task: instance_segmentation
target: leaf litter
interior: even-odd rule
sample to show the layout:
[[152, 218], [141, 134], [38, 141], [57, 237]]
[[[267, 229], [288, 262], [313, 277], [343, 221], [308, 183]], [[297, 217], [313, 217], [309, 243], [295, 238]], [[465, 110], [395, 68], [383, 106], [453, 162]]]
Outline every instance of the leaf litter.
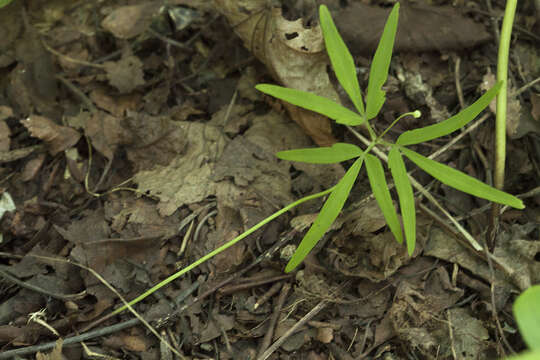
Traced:
[[[277, 2], [217, 0], [213, 3], [177, 0], [164, 7], [154, 2], [72, 4], [61, 1], [46, 3], [43, 9], [15, 1], [0, 11], [0, 68], [7, 81], [0, 83], [0, 193], [10, 195], [15, 205], [0, 218], [2, 245], [0, 324], [0, 341], [6, 350], [49, 342], [51, 333], [43, 326], [27, 322], [29, 314], [45, 308], [45, 320], [66, 338], [121, 304], [116, 295], [91, 273], [63, 260], [67, 259], [95, 270], [125, 298], [132, 299], [165, 277], [231, 239], [298, 197], [326, 189], [345, 173], [342, 165], [315, 166], [277, 160], [276, 151], [353, 140], [321, 116], [272, 101], [254, 90], [254, 85], [266, 79], [340, 101], [343, 94], [332, 77], [320, 29], [312, 15], [316, 3], [281, 4]], [[508, 310], [519, 290], [538, 282], [538, 193], [524, 212], [505, 212], [492, 271], [488, 263], [454, 240], [453, 234], [422, 212], [418, 214], [418, 248], [411, 258], [393, 239], [375, 202], [367, 198], [367, 178], [362, 175], [353, 191], [353, 197], [326, 237], [327, 246], [316, 249], [293, 280], [280, 278], [285, 262], [276, 256], [246, 267], [274, 245], [291, 236], [296, 242], [315, 217], [321, 203], [306, 203], [167, 287], [136, 308], [156, 326], [175, 330], [185, 356], [255, 357], [267, 333], [276, 341], [322, 300], [326, 307], [275, 350], [284, 358], [356, 358], [362, 356], [452, 358], [453, 351], [466, 358], [488, 359], [502, 357], [492, 314], [493, 307], [506, 328], [504, 335], [517, 350], [523, 347]], [[465, 100], [473, 99], [483, 76], [490, 73], [496, 46], [481, 10], [418, 4], [404, 6], [396, 46], [398, 50], [387, 85], [390, 102], [377, 121], [387, 122], [403, 112], [418, 108], [430, 116], [398, 124], [401, 132], [417, 126], [419, 121], [435, 122], [459, 108], [455, 79], [458, 74]], [[537, 185], [538, 84], [533, 84], [511, 97], [508, 156], [512, 172], [507, 179], [507, 190], [519, 194]], [[330, 1], [331, 12], [354, 56], [362, 89], [366, 86], [367, 66], [387, 14], [384, 8], [352, 2], [345, 8]], [[159, 341], [139, 326], [96, 339], [91, 350], [112, 356], [159, 357]], [[445, 162], [487, 181], [484, 157], [491, 158], [490, 125], [482, 124], [472, 136], [442, 155]], [[455, 195], [443, 186], [435, 191], [448, 203], [444, 204], [480, 239], [488, 223], [482, 201]], [[538, 52], [518, 35], [516, 55], [521, 61], [514, 89], [521, 89], [538, 76]], [[48, 348], [69, 357], [80, 358], [82, 348], [52, 345]], [[295, 285], [276, 314], [281, 282], [290, 281]], [[211, 292], [224, 280], [229, 280], [232, 293]], [[198, 298], [202, 299], [175, 316], [169, 314]], [[275, 332], [268, 333], [268, 319], [276, 316]], [[455, 74], [455, 50], [463, 66]], [[441, 143], [417, 147], [424, 153]], [[115, 318], [114, 323], [128, 319], [128, 314]], [[535, 25], [517, 18], [525, 28]]]

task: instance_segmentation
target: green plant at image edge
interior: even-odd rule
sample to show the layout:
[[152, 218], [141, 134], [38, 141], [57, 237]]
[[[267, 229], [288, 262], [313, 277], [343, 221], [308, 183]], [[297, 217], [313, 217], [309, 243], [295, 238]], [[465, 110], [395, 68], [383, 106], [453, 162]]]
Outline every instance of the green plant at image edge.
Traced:
[[12, 2], [14, 0], [0, 0], [0, 8], [2, 8], [6, 6]]
[[510, 358], [507, 360], [519, 360], [540, 359], [540, 285], [533, 285], [526, 290], [515, 300], [513, 307], [513, 312], [521, 334], [525, 342], [530, 350]]

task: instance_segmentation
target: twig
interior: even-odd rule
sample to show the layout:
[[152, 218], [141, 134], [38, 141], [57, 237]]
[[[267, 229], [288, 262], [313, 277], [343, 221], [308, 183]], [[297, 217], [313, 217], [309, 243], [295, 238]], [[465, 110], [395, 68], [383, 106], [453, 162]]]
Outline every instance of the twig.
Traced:
[[228, 287], [220, 289], [219, 293], [221, 296], [233, 293], [242, 290], [248, 289], [262, 285], [268, 283], [276, 282], [288, 279], [292, 277], [292, 274], [287, 274], [285, 275], [281, 275], [270, 278], [262, 279], [257, 281], [253, 281], [245, 283], [232, 285]]
[[[125, 322], [106, 327], [101, 329], [97, 329], [80, 335], [66, 338], [62, 341], [64, 346], [77, 343], [120, 331], [133, 326], [139, 323], [139, 319], [135, 318]], [[26, 347], [18, 349], [0, 352], [0, 359], [8, 359], [52, 349], [56, 346], [56, 341], [52, 341], [44, 344]]]
[[461, 109], [465, 109], [465, 103], [462, 90], [460, 76], [460, 68], [461, 58], [457, 55], [455, 55], [455, 64], [454, 69], [455, 85], [457, 94]]
[[326, 300], [320, 302], [301, 319], [284, 334], [269, 347], [262, 355], [258, 357], [258, 360], [265, 360], [283, 344], [287, 339], [312, 318], [325, 308], [328, 303]]
[[200, 230], [201, 232], [202, 227], [209, 218], [217, 214], [218, 212], [217, 210], [213, 210], [204, 216], [199, 223], [196, 228], [193, 239], [194, 239], [195, 242], [198, 242], [199, 236]]
[[[190, 307], [195, 304], [203, 300], [224, 286], [235, 280], [253, 268], [265, 259], [270, 259], [281, 247], [292, 239], [296, 233], [296, 231], [292, 230], [284, 236], [273, 246], [264, 253], [258, 256], [250, 265], [226, 279], [192, 300], [192, 302], [184, 305], [160, 320], [161, 323], [167, 323], [172, 321]], [[94, 327], [115, 315], [115, 312], [108, 314], [85, 327], [82, 331], [86, 331]], [[156, 324], [156, 327], [160, 328], [160, 324]]]
[[76, 300], [81, 299], [86, 296], [86, 290], [76, 294], [60, 294], [52, 292], [35, 285], [30, 284], [26, 282], [20, 280], [4, 271], [4, 270], [0, 269], [0, 276], [10, 281], [23, 288], [39, 293], [44, 294], [53, 298], [61, 300]]
[[540, 82], [540, 77], [539, 77], [534, 80], [526, 84], [520, 88], [512, 95], [517, 96], [518, 96], [529, 88]]
[[454, 337], [453, 332], [453, 327], [449, 310], [447, 310], [446, 313], [447, 313], [448, 323], [448, 328], [451, 345], [451, 349], [453, 358], [454, 360], [458, 360], [457, 354], [456, 354]]
[[265, 350], [269, 347], [273, 336], [274, 336], [275, 328], [280, 314], [288, 294], [291, 287], [291, 284], [287, 282], [283, 286], [280, 294], [275, 304], [273, 313], [269, 322], [267, 331], [260, 345], [258, 353], [261, 357]]

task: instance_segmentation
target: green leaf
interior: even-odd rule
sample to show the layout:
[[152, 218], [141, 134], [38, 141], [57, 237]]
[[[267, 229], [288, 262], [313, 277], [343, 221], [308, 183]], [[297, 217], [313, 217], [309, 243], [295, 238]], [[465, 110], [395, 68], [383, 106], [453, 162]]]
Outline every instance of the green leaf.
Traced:
[[336, 186], [335, 190], [332, 192], [323, 206], [315, 221], [304, 237], [285, 269], [287, 273], [295, 269], [304, 259], [326, 232], [337, 217], [343, 207], [348, 196], [357, 177], [363, 162], [363, 156], [360, 156], [353, 164]]
[[0, 0], [0, 8], [2, 8], [6, 6], [12, 2], [14, 0]]
[[324, 115], [334, 120], [338, 123], [353, 126], [362, 124], [364, 120], [361, 116], [354, 112], [331, 100], [311, 93], [289, 88], [268, 84], [256, 84], [256, 89], [262, 92], [295, 105]]
[[340, 35], [331, 17], [330, 13], [325, 5], [321, 5], [319, 12], [321, 26], [327, 52], [329, 56], [334, 71], [339, 82], [349, 96], [358, 111], [362, 116], [365, 112], [360, 89], [357, 77], [355, 63], [346, 45]]
[[472, 104], [454, 116], [442, 122], [417, 129], [407, 131], [400, 135], [396, 143], [400, 145], [409, 145], [422, 143], [443, 136], [447, 135], [463, 127], [471, 121], [483, 110], [488, 106], [491, 101], [497, 94], [502, 86], [502, 82], [499, 82]]
[[371, 65], [369, 79], [366, 101], [366, 119], [369, 120], [377, 116], [381, 108], [385, 101], [385, 92], [381, 89], [387, 79], [398, 22], [399, 12], [399, 3], [396, 3], [393, 8], [388, 18], [381, 37]]
[[521, 334], [525, 342], [530, 349], [538, 351], [540, 350], [540, 285], [534, 285], [525, 290], [516, 300], [513, 306], [514, 315]]
[[375, 156], [370, 154], [366, 154], [365, 160], [368, 177], [372, 191], [387, 223], [394, 236], [399, 243], [403, 243], [403, 235], [401, 225], [398, 218], [396, 210], [392, 201], [389, 189], [385, 177], [383, 167], [379, 159]]
[[537, 350], [533, 351], [526, 351], [519, 354], [505, 359], [508, 360], [536, 360], [540, 359], [540, 350]]
[[450, 167], [427, 158], [411, 150], [401, 147], [401, 152], [417, 165], [429, 174], [443, 183], [461, 191], [472, 195], [498, 203], [508, 205], [518, 209], [523, 209], [524, 205], [522, 201], [514, 196], [490, 186], [470, 176]]
[[388, 154], [388, 163], [395, 185], [399, 198], [400, 206], [408, 252], [410, 256], [413, 254], [415, 248], [416, 238], [416, 216], [414, 195], [411, 184], [408, 177], [406, 168], [400, 152], [397, 147], [393, 147]]
[[330, 147], [308, 148], [276, 152], [277, 157], [283, 160], [295, 161], [318, 164], [326, 164], [337, 163], [355, 158], [363, 154], [362, 149], [355, 145], [346, 143], [335, 143]]

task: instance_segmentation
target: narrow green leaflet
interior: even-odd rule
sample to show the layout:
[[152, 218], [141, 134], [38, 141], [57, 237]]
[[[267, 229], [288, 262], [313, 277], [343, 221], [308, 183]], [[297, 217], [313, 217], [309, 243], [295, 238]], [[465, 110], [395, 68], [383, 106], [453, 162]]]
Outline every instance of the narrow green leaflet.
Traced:
[[283, 160], [295, 161], [318, 164], [326, 164], [337, 163], [358, 157], [363, 154], [362, 149], [355, 145], [346, 143], [335, 143], [330, 147], [308, 148], [283, 151], [276, 153], [277, 157]]
[[256, 89], [262, 92], [295, 105], [324, 115], [334, 120], [338, 123], [353, 126], [363, 124], [364, 120], [360, 115], [338, 104], [331, 100], [311, 93], [289, 88], [268, 84], [256, 84]]
[[357, 177], [363, 162], [363, 155], [356, 160], [336, 186], [335, 190], [332, 192], [323, 206], [311, 228], [307, 232], [285, 269], [287, 273], [295, 269], [304, 259], [326, 232], [337, 217], [343, 207], [348, 196]]
[[429, 174], [443, 183], [454, 188], [466, 193], [498, 203], [511, 206], [518, 209], [523, 209], [524, 205], [522, 201], [516, 197], [492, 187], [472, 177], [450, 167], [427, 158], [411, 150], [401, 147], [401, 152], [417, 165]]
[[397, 147], [393, 147], [388, 154], [388, 163], [396, 188], [399, 197], [400, 207], [403, 223], [408, 253], [410, 256], [414, 252], [416, 240], [416, 216], [414, 195], [410, 181], [409, 181], [406, 168], [400, 152]]
[[408, 145], [417, 144], [432, 140], [439, 137], [447, 135], [463, 127], [471, 121], [483, 110], [488, 106], [491, 101], [497, 94], [502, 86], [502, 82], [498, 82], [497, 84], [479, 98], [479, 99], [456, 115], [442, 122], [417, 129], [407, 131], [400, 135], [396, 143], [399, 145]]
[[363, 116], [365, 112], [360, 89], [357, 77], [355, 63], [346, 45], [340, 35], [336, 27], [326, 6], [321, 4], [319, 12], [320, 21], [326, 48], [328, 54], [334, 71], [339, 82], [347, 93], [358, 111]]
[[398, 218], [396, 210], [392, 201], [387, 182], [386, 181], [383, 167], [380, 160], [375, 156], [370, 154], [366, 154], [365, 161], [368, 176], [371, 188], [378, 204], [388, 225], [394, 236], [399, 243], [403, 243], [403, 235], [401, 225]]
[[516, 300], [513, 306], [513, 311], [521, 334], [528, 347], [532, 350], [540, 351], [540, 285], [534, 285], [523, 292]]
[[371, 65], [366, 100], [366, 119], [369, 120], [376, 117], [385, 101], [385, 92], [381, 89], [387, 79], [398, 22], [399, 12], [399, 3], [396, 3], [393, 8], [388, 18], [381, 37]]

